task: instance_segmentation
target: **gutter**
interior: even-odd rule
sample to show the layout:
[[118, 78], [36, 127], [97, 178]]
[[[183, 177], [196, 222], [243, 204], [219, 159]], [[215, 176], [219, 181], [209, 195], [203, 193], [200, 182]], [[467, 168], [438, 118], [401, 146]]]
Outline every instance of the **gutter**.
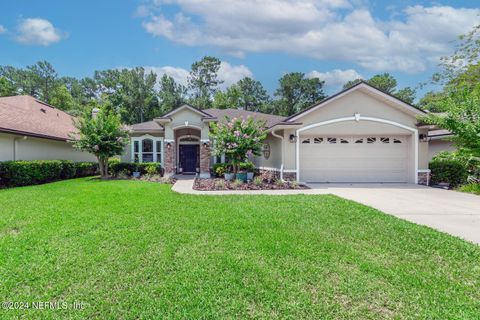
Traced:
[[281, 141], [281, 158], [280, 175], [280, 180], [283, 181], [284, 161], [284, 137], [277, 134], [276, 134], [274, 130], [271, 131], [272, 135], [273, 136], [280, 139]]

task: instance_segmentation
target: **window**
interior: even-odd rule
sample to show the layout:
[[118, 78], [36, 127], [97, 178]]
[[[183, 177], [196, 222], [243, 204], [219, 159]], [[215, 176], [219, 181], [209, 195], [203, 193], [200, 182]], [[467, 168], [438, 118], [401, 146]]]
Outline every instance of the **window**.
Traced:
[[308, 139], [304, 139], [302, 142], [302, 144], [309, 144], [310, 142], [310, 138], [306, 138]]
[[368, 144], [375, 143], [377, 140], [377, 138], [373, 137], [369, 137], [368, 139], [367, 137], [367, 142]]
[[401, 140], [397, 139], [394, 138], [393, 141], [394, 144], [400, 144], [403, 142]]
[[319, 144], [323, 142], [323, 138], [316, 137], [318, 138], [314, 138], [314, 144]]
[[140, 141], [134, 141], [133, 144], [133, 162], [138, 163], [140, 160], [139, 151], [139, 147]]
[[153, 162], [153, 140], [151, 139], [144, 139], [142, 142], [142, 162]]
[[328, 143], [333, 144], [337, 143], [337, 138], [334, 138], [330, 137], [328, 138], [327, 139]]
[[386, 137], [381, 137], [380, 140], [382, 143], [388, 143], [386, 144], [390, 143], [390, 138]]
[[350, 142], [348, 140], [344, 139], [341, 138], [340, 141], [341, 144], [347, 144]]
[[161, 162], [163, 157], [162, 158], [163, 148], [163, 138], [146, 135], [142, 137], [135, 137], [131, 138], [132, 150], [132, 162], [138, 162], [136, 163], [147, 162]]
[[156, 162], [161, 162], [162, 156], [162, 142], [160, 141], [156, 141]]
[[355, 144], [360, 144], [364, 143], [364, 139], [362, 138], [357, 139], [355, 140]]

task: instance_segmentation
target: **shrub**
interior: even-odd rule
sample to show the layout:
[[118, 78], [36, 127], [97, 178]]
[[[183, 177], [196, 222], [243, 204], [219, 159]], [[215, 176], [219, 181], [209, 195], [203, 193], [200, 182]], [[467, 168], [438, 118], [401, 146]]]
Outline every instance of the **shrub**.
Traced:
[[33, 161], [12, 161], [0, 162], [0, 185], [10, 187], [32, 185], [40, 184], [60, 180], [86, 176], [95, 174], [97, 170], [97, 164], [93, 162], [78, 162], [55, 160], [35, 160]]
[[223, 177], [226, 172], [230, 171], [229, 168], [229, 164], [225, 163], [217, 163], [213, 165], [213, 171], [216, 177]]
[[480, 184], [478, 183], [472, 183], [468, 184], [461, 186], [458, 190], [462, 192], [472, 193], [475, 194], [480, 195]]
[[215, 189], [219, 189], [221, 190], [225, 189], [225, 181], [223, 180], [219, 180], [215, 181]]
[[239, 169], [245, 171], [249, 172], [253, 172], [255, 169], [255, 164], [254, 166], [253, 162], [247, 161], [248, 162], [243, 162], [239, 164]]
[[109, 161], [108, 168], [109, 166], [109, 174], [113, 176], [118, 176], [119, 173], [123, 173], [125, 174], [132, 175], [133, 172], [138, 171], [142, 175], [146, 174], [153, 175], [163, 175], [163, 171], [160, 163], [138, 163], [120, 162], [115, 159]]
[[275, 185], [281, 187], [285, 186], [284, 185], [284, 182], [280, 179], [278, 179], [275, 181]]
[[256, 176], [255, 178], [254, 176], [253, 183], [256, 186], [261, 186], [263, 184], [263, 180], [262, 177], [258, 176]]
[[467, 179], [468, 173], [464, 163], [462, 161], [454, 159], [445, 159], [441, 160], [434, 160], [430, 162], [429, 167], [431, 171], [431, 184], [448, 183], [450, 187], [455, 187], [465, 183]]
[[233, 183], [234, 187], [236, 188], [240, 187], [243, 183], [244, 182], [240, 179], [236, 179]]

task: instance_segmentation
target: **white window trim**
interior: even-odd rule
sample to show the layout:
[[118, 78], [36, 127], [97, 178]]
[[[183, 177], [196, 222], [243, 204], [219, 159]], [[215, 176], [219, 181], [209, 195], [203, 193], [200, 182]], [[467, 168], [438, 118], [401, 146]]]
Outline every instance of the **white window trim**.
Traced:
[[142, 148], [142, 141], [145, 139], [151, 139], [153, 142], [153, 162], [158, 162], [157, 155], [159, 153], [157, 149], [157, 142], [161, 141], [160, 145], [161, 151], [160, 149], [161, 157], [160, 162], [162, 167], [163, 167], [164, 161], [164, 138], [162, 137], [156, 137], [146, 134], [148, 135], [144, 135], [136, 137], [131, 137], [131, 162], [134, 162], [135, 158], [134, 145], [136, 141], [139, 143], [139, 163], [143, 163], [142, 153], [143, 155]]

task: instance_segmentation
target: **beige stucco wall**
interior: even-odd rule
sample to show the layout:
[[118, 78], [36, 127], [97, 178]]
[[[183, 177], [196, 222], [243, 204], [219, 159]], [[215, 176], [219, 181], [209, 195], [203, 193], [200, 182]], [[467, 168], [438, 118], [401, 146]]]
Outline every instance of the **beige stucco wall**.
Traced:
[[[352, 117], [355, 113], [359, 113], [363, 117], [370, 117], [383, 119], [393, 121], [412, 128], [416, 128], [417, 120], [415, 115], [404, 111], [386, 101], [379, 99], [359, 90], [350, 93], [296, 119], [295, 122], [301, 122], [304, 127], [311, 124], [346, 117]], [[323, 126], [302, 132], [301, 135], [364, 135], [407, 135], [412, 136], [412, 132], [402, 128], [387, 124], [361, 120], [358, 122], [354, 121], [342, 122]], [[283, 144], [285, 151], [284, 166], [286, 170], [294, 170], [296, 167], [296, 144], [289, 141], [290, 134], [295, 134], [295, 129], [284, 130], [284, 140]], [[418, 169], [428, 169], [428, 143], [419, 141], [418, 156]], [[419, 130], [419, 133], [426, 133], [426, 130]], [[411, 171], [414, 166], [412, 156]], [[411, 148], [413, 152], [413, 141], [411, 141]]]
[[445, 140], [441, 139], [443, 140], [431, 140], [429, 143], [428, 156], [427, 158], [429, 163], [435, 155], [441, 152], [445, 151], [452, 152], [458, 150], [455, 146], [452, 141]]
[[174, 140], [174, 132], [175, 128], [180, 128], [185, 127], [185, 122], [188, 121], [188, 125], [193, 128], [198, 127], [201, 131], [201, 139], [206, 140], [210, 138], [208, 137], [209, 129], [208, 124], [202, 121], [202, 117], [199, 113], [186, 108], [185, 108], [171, 115], [172, 121], [169, 123], [165, 124], [165, 140]]
[[280, 138], [273, 137], [270, 133], [264, 143], [270, 144], [270, 155], [267, 160], [263, 155], [255, 157], [254, 162], [257, 167], [267, 168], [271, 168], [280, 169], [281, 163], [281, 142]]
[[0, 133], [0, 161], [14, 160], [13, 152], [14, 148], [14, 140], [16, 144], [16, 160], [61, 160], [84, 161], [96, 161], [95, 157], [88, 153], [75, 150], [70, 143], [66, 142], [30, 137], [23, 139], [23, 136], [18, 136]]

